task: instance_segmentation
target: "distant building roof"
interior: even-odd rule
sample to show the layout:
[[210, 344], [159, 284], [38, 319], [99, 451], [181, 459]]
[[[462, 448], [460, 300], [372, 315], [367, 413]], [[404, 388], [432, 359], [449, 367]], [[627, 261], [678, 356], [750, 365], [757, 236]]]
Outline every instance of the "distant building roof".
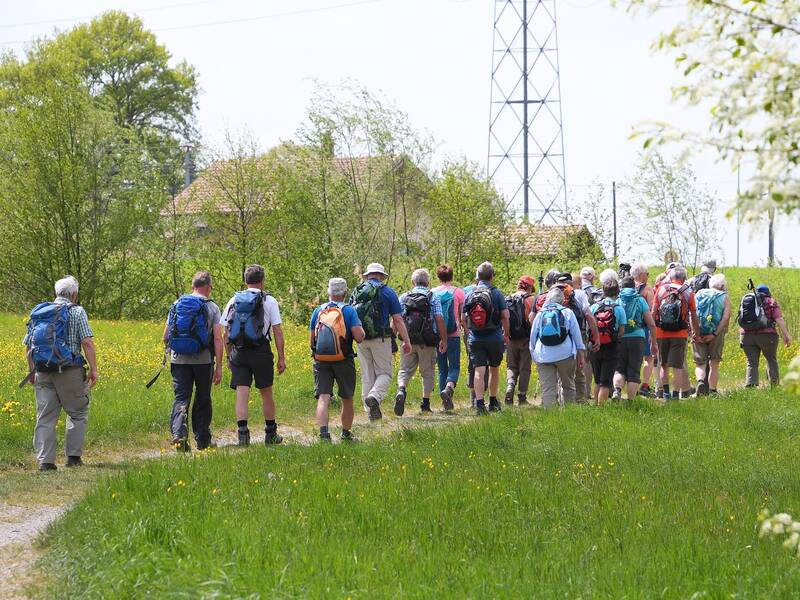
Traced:
[[509, 249], [514, 253], [530, 257], [550, 258], [558, 255], [561, 248], [577, 238], [588, 240], [593, 240], [593, 236], [585, 225], [551, 225], [512, 224], [507, 226], [506, 231]]

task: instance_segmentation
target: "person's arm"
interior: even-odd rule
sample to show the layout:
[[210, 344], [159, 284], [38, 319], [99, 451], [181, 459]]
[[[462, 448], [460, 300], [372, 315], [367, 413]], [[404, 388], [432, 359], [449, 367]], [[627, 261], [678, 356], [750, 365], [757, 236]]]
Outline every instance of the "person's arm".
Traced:
[[656, 359], [658, 352], [658, 346], [656, 336], [656, 330], [655, 321], [651, 312], [643, 312], [645, 323], [650, 333], [650, 337], [651, 355]]
[[278, 354], [277, 367], [278, 374], [282, 374], [286, 370], [285, 349], [285, 343], [284, 334], [282, 330], [282, 326], [279, 324], [272, 325], [272, 326], [277, 354]]
[[360, 343], [364, 341], [365, 335], [365, 331], [361, 325], [355, 325], [351, 327], [351, 334], [353, 339], [356, 343]]
[[162, 338], [163, 344], [166, 346], [168, 344], [169, 338], [169, 324], [165, 325], [165, 326]]
[[26, 360], [28, 367], [28, 378], [26, 379], [26, 383], [34, 384], [35, 380], [35, 365], [31, 355], [31, 351], [29, 347], [25, 343], [25, 354]]
[[501, 319], [503, 331], [504, 341], [505, 344], [508, 345], [510, 340], [510, 311], [506, 308], [501, 311]]
[[228, 335], [229, 331], [229, 326], [225, 326], [222, 333], [223, 339], [223, 346], [225, 350], [226, 360], [229, 367], [230, 367], [231, 354], [232, 346]]
[[439, 344], [439, 351], [442, 355], [447, 352], [447, 333], [445, 324], [444, 320], [442, 316], [436, 316], [435, 318], [440, 339]]
[[700, 330], [699, 321], [697, 313], [696, 301], [693, 292], [690, 296], [689, 307], [691, 330], [690, 335], [695, 339], [699, 339], [700, 335]]
[[224, 351], [224, 346], [223, 342], [222, 329], [220, 324], [216, 323], [213, 327], [214, 348], [215, 354], [215, 368], [213, 378], [213, 383], [218, 386], [221, 381], [223, 365]]
[[402, 350], [404, 354], [410, 354], [412, 349], [405, 323], [400, 313], [398, 313], [391, 316], [392, 329], [398, 333], [402, 340]]
[[778, 328], [781, 333], [785, 346], [788, 347], [791, 345], [791, 338], [789, 330], [784, 318], [781, 316], [774, 320]]
[[92, 337], [85, 337], [81, 342], [82, 351], [89, 365], [88, 381], [91, 387], [92, 387], [96, 384], [98, 377], [95, 348]]
[[599, 332], [596, 320], [590, 309], [585, 309], [584, 314], [585, 318], [590, 330], [590, 334], [592, 345], [592, 351], [596, 352], [599, 351], [600, 346], [599, 339]]
[[[576, 349], [576, 354], [575, 356], [578, 368], [583, 369], [585, 365], [585, 354], [584, 356], [585, 347], [582, 334], [578, 325], [577, 319], [572, 312], [572, 318], [568, 319], [569, 323], [569, 332], [572, 342]], [[596, 321], [595, 323], [595, 330], [596, 328]]]

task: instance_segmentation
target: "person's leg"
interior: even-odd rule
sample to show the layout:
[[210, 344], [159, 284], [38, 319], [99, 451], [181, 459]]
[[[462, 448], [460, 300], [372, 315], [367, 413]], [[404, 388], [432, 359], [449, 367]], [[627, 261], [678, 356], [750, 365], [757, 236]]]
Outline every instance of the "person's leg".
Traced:
[[576, 364], [576, 358], [572, 357], [559, 361], [555, 364], [561, 383], [561, 388], [564, 402], [575, 402], [578, 398], [575, 382]]
[[273, 394], [273, 386], [262, 388], [259, 391], [262, 401], [262, 408], [265, 421], [275, 420], [276, 416], [276, 407]]
[[752, 333], [746, 333], [741, 336], [740, 341], [740, 345], [746, 357], [747, 366], [746, 367], [746, 379], [745, 383], [747, 387], [757, 387], [759, 383], [759, 366], [761, 350], [760, 346], [756, 342], [756, 334]]
[[237, 421], [242, 420], [248, 420], [249, 414], [249, 405], [248, 407], [250, 391], [250, 386], [242, 386], [236, 386], [236, 397], [235, 410]]
[[531, 377], [531, 370], [532, 362], [528, 340], [521, 340], [520, 355], [518, 360], [519, 370], [518, 387], [517, 389], [520, 402], [521, 403], [526, 399]]
[[506, 404], [513, 404], [513, 398], [515, 389], [517, 385], [517, 380], [520, 374], [519, 363], [521, 358], [521, 354], [517, 340], [510, 340], [509, 344], [506, 351], [506, 389], [505, 400]]
[[342, 430], [351, 432], [354, 418], [354, 403], [353, 398], [342, 398], [342, 409], [341, 418]]
[[454, 387], [456, 386], [460, 375], [460, 368], [461, 346], [459, 337], [448, 337], [448, 349], [447, 353], [448, 359], [448, 366], [447, 383]]
[[361, 390], [362, 403], [366, 412], [369, 410], [366, 404], [366, 400], [375, 382], [375, 374], [373, 354], [372, 355], [373, 340], [366, 340], [358, 346], [358, 357], [360, 368], [362, 385]]
[[[329, 423], [329, 405], [331, 398], [331, 394], [319, 394], [317, 403], [316, 414], [316, 424], [320, 429], [324, 428], [326, 433]], [[352, 406], [352, 399], [351, 401], [351, 408]]]
[[577, 367], [577, 361], [575, 364], [575, 370], [572, 379], [576, 392], [575, 400], [579, 401], [583, 401], [583, 399], [591, 395], [591, 380], [587, 380], [585, 370]]
[[416, 372], [419, 362], [419, 346], [414, 345], [411, 352], [408, 354], [401, 354], [400, 361], [400, 365], [398, 370], [397, 383], [399, 390], [405, 390], [408, 384]]
[[434, 390], [435, 384], [435, 365], [437, 350], [435, 347], [425, 347], [420, 349], [418, 354], [419, 362], [418, 366], [423, 386], [423, 399], [430, 401], [430, 397]]
[[35, 379], [36, 421], [33, 440], [34, 446], [39, 464], [55, 464], [56, 450], [56, 426], [61, 411], [61, 407], [56, 390], [52, 380], [52, 375], [48, 373], [37, 373]]
[[369, 396], [375, 398], [380, 404], [385, 397], [392, 380], [393, 374], [393, 361], [390, 340], [387, 338], [383, 340], [376, 339], [372, 349], [373, 363], [375, 371], [375, 380], [369, 392]]
[[554, 364], [542, 363], [536, 363], [537, 372], [541, 388], [541, 402], [542, 408], [550, 408], [556, 405], [558, 401], [558, 388], [557, 369]]
[[771, 386], [776, 386], [780, 383], [779, 374], [779, 365], [777, 357], [777, 353], [779, 342], [778, 334], [759, 334], [759, 345], [766, 361], [767, 375]]
[[193, 375], [195, 391], [194, 402], [192, 406], [192, 429], [198, 448], [202, 449], [208, 447], [212, 439], [210, 427], [212, 416], [211, 389], [213, 374], [213, 364], [203, 365], [193, 365]]
[[192, 393], [193, 381], [192, 365], [172, 364], [170, 366], [172, 376], [174, 395], [174, 399], [171, 412], [170, 423], [170, 427], [173, 443], [174, 444], [181, 440], [188, 440], [187, 414]]
[[718, 387], [720, 364], [721, 361], [717, 360], [711, 360], [709, 363], [708, 381], [709, 391], [717, 391]]
[[89, 391], [85, 376], [84, 368], [70, 368], [59, 374], [54, 374], [54, 381], [59, 400], [66, 414], [65, 455], [69, 457], [82, 457], [84, 441], [88, 423], [89, 401]]
[[499, 387], [499, 366], [489, 367], [489, 389], [490, 397], [496, 398], [498, 393]]
[[448, 345], [448, 350], [444, 353], [439, 353], [437, 349], [437, 357], [436, 357], [439, 391], [442, 392], [447, 385], [450, 365], [449, 364], [449, 342]]
[[607, 401], [609, 397], [610, 391], [609, 387], [605, 386], [597, 386], [597, 399], [598, 405], [603, 405]]

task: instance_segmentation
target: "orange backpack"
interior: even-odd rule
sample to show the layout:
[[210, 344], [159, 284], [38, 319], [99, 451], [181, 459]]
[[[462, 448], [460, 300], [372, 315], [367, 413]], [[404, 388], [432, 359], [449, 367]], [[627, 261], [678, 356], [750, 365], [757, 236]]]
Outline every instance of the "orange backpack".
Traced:
[[319, 311], [314, 333], [314, 342], [313, 356], [314, 360], [322, 362], [332, 362], [343, 361], [346, 357], [345, 352], [346, 338], [347, 334], [344, 316], [341, 308], [337, 305], [329, 305]]

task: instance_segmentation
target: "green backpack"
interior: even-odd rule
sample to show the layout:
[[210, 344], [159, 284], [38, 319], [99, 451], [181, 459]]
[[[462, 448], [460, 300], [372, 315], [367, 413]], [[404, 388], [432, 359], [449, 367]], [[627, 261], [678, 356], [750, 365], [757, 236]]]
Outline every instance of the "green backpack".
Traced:
[[382, 326], [383, 315], [382, 310], [383, 304], [381, 291], [385, 284], [374, 285], [368, 281], [364, 281], [353, 290], [350, 297], [349, 302], [355, 309], [362, 324], [365, 334], [365, 339], [371, 339], [387, 337], [391, 335], [391, 331]]

